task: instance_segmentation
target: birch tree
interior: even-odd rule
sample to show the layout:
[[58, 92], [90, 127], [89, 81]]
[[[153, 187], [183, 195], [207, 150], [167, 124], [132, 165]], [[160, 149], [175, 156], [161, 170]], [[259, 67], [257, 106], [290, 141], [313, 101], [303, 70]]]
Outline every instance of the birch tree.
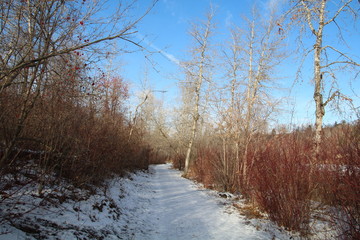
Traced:
[[359, 8], [358, 2], [351, 0], [330, 1], [324, 0], [299, 0], [293, 9], [292, 20], [295, 22], [304, 23], [301, 26], [310, 31], [312, 38], [312, 44], [309, 51], [305, 53], [305, 57], [313, 52], [313, 75], [314, 93], [313, 97], [315, 104], [315, 123], [314, 152], [313, 161], [317, 161], [320, 152], [320, 148], [322, 141], [323, 119], [325, 115], [325, 108], [333, 101], [340, 98], [349, 100], [339, 89], [333, 88], [329, 90], [327, 99], [324, 97], [326, 84], [331, 85], [332, 82], [336, 82], [336, 68], [348, 69], [352, 67], [359, 67], [360, 64], [353, 59], [353, 57], [341, 49], [325, 43], [327, 39], [327, 34], [334, 34], [334, 30], [326, 32], [332, 25], [338, 30], [343, 41], [342, 33], [343, 27], [338, 24], [341, 17], [347, 17], [347, 20], [352, 17], [355, 19]]

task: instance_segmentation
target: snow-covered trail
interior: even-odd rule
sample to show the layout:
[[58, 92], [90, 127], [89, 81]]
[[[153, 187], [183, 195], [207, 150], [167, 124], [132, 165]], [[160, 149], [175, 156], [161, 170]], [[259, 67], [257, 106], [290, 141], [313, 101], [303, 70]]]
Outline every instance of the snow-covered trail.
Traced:
[[131, 199], [123, 199], [127, 204], [132, 206], [127, 217], [132, 220], [127, 222], [126, 229], [123, 233], [130, 234], [132, 239], [154, 239], [159, 240], [172, 239], [273, 239], [274, 234], [267, 231], [258, 230], [236, 211], [229, 206], [224, 206], [224, 200], [210, 194], [208, 190], [201, 189], [189, 180], [185, 179], [180, 176], [181, 172], [168, 168], [171, 166], [167, 164], [165, 165], [156, 165], [150, 166], [151, 176], [141, 175], [134, 175], [135, 189], [127, 196]]
[[[171, 169], [169, 164], [150, 166], [149, 172], [140, 171], [133, 173], [124, 178], [117, 177], [108, 180], [107, 189], [99, 188], [91, 195], [88, 190], [75, 188], [71, 185], [61, 184], [56, 188], [49, 186], [46, 190], [47, 201], [35, 194], [38, 186], [29, 184], [19, 189], [15, 186], [13, 192], [18, 193], [6, 198], [0, 198], [0, 240], [28, 240], [43, 239], [54, 240], [58, 239], [75, 240], [81, 239], [128, 240], [158, 240], [225, 239], [289, 239], [290, 236], [280, 230], [268, 220], [245, 219], [232, 205], [232, 200], [219, 197], [217, 192], [205, 189], [188, 180], [181, 177], [181, 172]], [[65, 193], [68, 198], [61, 200]]]

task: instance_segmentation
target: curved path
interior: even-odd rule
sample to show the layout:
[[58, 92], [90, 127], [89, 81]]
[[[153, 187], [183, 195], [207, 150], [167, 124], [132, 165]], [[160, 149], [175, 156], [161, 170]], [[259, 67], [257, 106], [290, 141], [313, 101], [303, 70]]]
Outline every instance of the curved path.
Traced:
[[[124, 239], [154, 239], [158, 240], [167, 239], [171, 240], [180, 239], [207, 239], [274, 239], [274, 232], [276, 232], [276, 239], [282, 238], [280, 233], [268, 223], [268, 228], [273, 230], [257, 230], [255, 226], [235, 211], [230, 204], [225, 204], [226, 200], [218, 197], [211, 191], [202, 189], [195, 185], [192, 181], [182, 178], [179, 171], [171, 169], [169, 164], [157, 165], [150, 166], [150, 174], [142, 174], [132, 175], [133, 187], [124, 190], [130, 193], [123, 200], [127, 203], [128, 209], [126, 219], [128, 219], [122, 232], [128, 236]], [[263, 222], [262, 227], [266, 226]]]

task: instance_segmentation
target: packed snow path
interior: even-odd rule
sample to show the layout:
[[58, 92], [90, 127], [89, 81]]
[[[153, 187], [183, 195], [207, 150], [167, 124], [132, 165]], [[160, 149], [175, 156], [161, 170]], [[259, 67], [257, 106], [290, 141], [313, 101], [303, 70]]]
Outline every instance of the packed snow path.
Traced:
[[242, 239], [272, 239], [275, 234], [263, 230], [259, 230], [230, 206], [224, 204], [224, 200], [216, 196], [212, 195], [210, 191], [200, 188], [190, 181], [181, 177], [180, 172], [169, 168], [171, 165], [156, 165], [150, 166], [150, 171], [153, 176], [145, 175], [134, 175], [133, 181], [138, 183], [128, 196], [131, 203], [123, 199], [130, 208], [127, 212], [129, 220], [122, 232], [130, 235], [132, 239], [154, 239], [158, 240], [167, 239]]
[[[62, 239], [67, 240], [90, 239], [116, 240], [120, 239], [129, 240], [158, 240], [227, 239], [289, 239], [290, 236], [283, 232], [268, 220], [247, 219], [239, 214], [239, 211], [232, 206], [233, 201], [240, 205], [242, 200], [220, 198], [217, 192], [205, 189], [189, 180], [181, 178], [181, 172], [171, 169], [171, 164], [150, 166], [149, 172], [141, 171], [131, 173], [125, 178], [116, 177], [108, 180], [104, 186], [96, 189], [92, 195], [88, 190], [75, 188], [74, 186], [63, 183], [55, 186], [47, 186], [42, 197], [36, 194], [37, 188], [36, 184], [19, 185], [13, 184], [14, 189], [9, 189], [14, 193], [0, 200], [0, 240], [10, 240], [14, 239], [25, 240], [45, 239], [52, 240]], [[43, 200], [45, 195], [47, 200]], [[63, 195], [68, 197], [63, 199]]]

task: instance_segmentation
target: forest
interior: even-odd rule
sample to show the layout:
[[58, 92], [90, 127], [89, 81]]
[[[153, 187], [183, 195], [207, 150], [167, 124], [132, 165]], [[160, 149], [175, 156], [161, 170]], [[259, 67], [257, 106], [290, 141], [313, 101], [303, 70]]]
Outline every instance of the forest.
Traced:
[[[337, 88], [338, 74], [344, 72], [353, 81], [359, 81], [360, 58], [327, 44], [325, 30], [332, 25], [336, 26], [341, 41], [347, 42], [341, 33], [346, 30], [341, 18], [357, 25], [360, 6], [356, 0], [342, 0], [334, 3], [324, 0], [309, 0], [289, 1], [278, 11], [274, 8], [266, 21], [261, 21], [255, 6], [252, 11], [252, 18], [244, 17], [242, 28], [235, 26], [229, 30], [229, 40], [218, 52], [212, 38], [216, 33], [216, 7], [211, 6], [201, 19], [190, 24], [189, 37], [193, 40], [188, 50], [188, 59], [178, 63], [182, 78], [179, 82], [180, 101], [172, 110], [165, 109], [162, 102], [150, 91], [144, 91], [136, 104], [129, 106], [131, 95], [130, 84], [120, 73], [106, 68], [104, 64], [114, 54], [132, 54], [133, 48], [146, 53], [150, 52], [144, 41], [136, 37], [137, 26], [146, 20], [147, 15], [156, 9], [160, 1], [153, 1], [143, 8], [141, 15], [132, 14], [139, 1], [122, 1], [106, 16], [100, 15], [105, 1], [76, 0], [72, 1], [52, 0], [46, 1], [10, 0], [0, 2], [0, 50], [1, 54], [0, 93], [0, 204], [17, 192], [11, 191], [16, 184], [36, 183], [38, 195], [46, 194], [43, 189], [64, 179], [81, 188], [102, 184], [107, 179], [139, 169], [147, 169], [149, 165], [171, 162], [173, 167], [183, 171], [183, 177], [202, 183], [207, 188], [241, 195], [249, 205], [241, 210], [249, 217], [259, 217], [264, 213], [273, 221], [288, 230], [300, 233], [304, 237], [310, 237], [312, 218], [320, 218], [330, 223], [337, 231], [339, 239], [360, 239], [360, 120], [346, 121], [325, 125], [323, 119], [328, 109], [341, 109], [344, 104], [359, 118], [359, 108], [354, 100]], [[285, 50], [286, 40], [291, 31], [298, 31], [299, 46], [307, 49], [298, 52], [300, 59], [309, 58], [312, 64], [311, 77], [313, 85], [314, 123], [306, 126], [274, 125], [273, 120], [281, 112], [280, 101], [273, 94], [276, 88], [276, 73], [280, 64], [289, 57]], [[0, 213], [0, 223], [14, 217]], [[298, 67], [299, 75], [304, 71], [301, 60]], [[310, 38], [312, 42], [306, 47], [303, 38]]]

